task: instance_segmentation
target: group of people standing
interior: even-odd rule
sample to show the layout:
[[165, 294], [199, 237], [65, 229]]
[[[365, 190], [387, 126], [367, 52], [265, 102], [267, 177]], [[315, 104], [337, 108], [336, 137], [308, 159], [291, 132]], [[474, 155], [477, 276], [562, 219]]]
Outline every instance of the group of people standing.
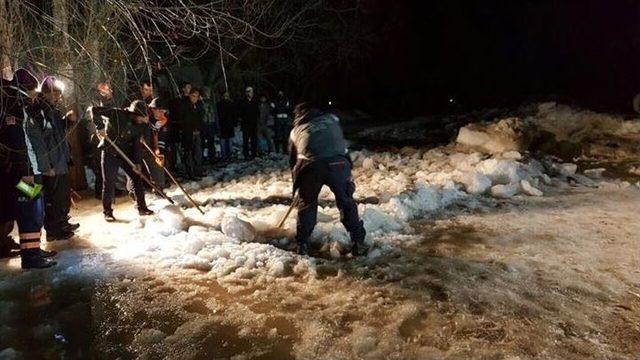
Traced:
[[[62, 96], [62, 85], [54, 76], [47, 76], [40, 82], [26, 69], [19, 69], [14, 73], [11, 81], [0, 78], [0, 256], [9, 256], [15, 250], [19, 250], [23, 268], [45, 268], [56, 264], [49, 259], [56, 255], [55, 251], [44, 251], [40, 247], [43, 226], [47, 233], [47, 241], [69, 239], [80, 226], [70, 222], [69, 212], [71, 205], [69, 174], [69, 167], [72, 163], [69, 146], [66, 138], [67, 130], [79, 120], [73, 111], [63, 113], [58, 106]], [[10, 236], [16, 221], [20, 238], [18, 245]]]
[[[0, 204], [0, 256], [11, 256], [19, 249], [23, 268], [46, 268], [56, 264], [50, 258], [56, 255], [56, 251], [44, 251], [40, 246], [43, 226], [46, 231], [48, 241], [70, 239], [80, 225], [70, 222], [71, 192], [68, 169], [73, 163], [67, 136], [72, 128], [82, 124], [88, 135], [85, 159], [77, 159], [81, 166], [87, 166], [96, 174], [94, 188], [102, 203], [104, 217], [107, 222], [115, 221], [113, 206], [119, 169], [127, 175], [127, 189], [134, 200], [140, 217], [154, 214], [146, 205], [145, 193], [148, 188], [161, 192], [168, 185], [163, 174], [176, 172], [186, 179], [197, 180], [204, 175], [203, 159], [227, 162], [234, 158], [233, 145], [238, 125], [242, 133], [242, 151], [244, 159], [249, 160], [268, 152], [289, 153], [294, 177], [294, 188], [298, 193], [298, 242], [301, 253], [308, 253], [308, 239], [315, 224], [318, 191], [324, 183], [334, 191], [342, 216], [342, 220], [354, 239], [354, 253], [363, 254], [364, 231], [352, 196], [355, 187], [351, 178], [351, 168], [338, 118], [307, 106], [292, 110], [289, 101], [281, 90], [272, 102], [268, 102], [266, 96], [256, 98], [253, 87], [247, 87], [243, 98], [235, 103], [227, 91], [216, 105], [207, 90], [195, 88], [189, 83], [182, 83], [179, 96], [171, 98], [165, 90], [156, 96], [151, 82], [141, 82], [121, 106], [117, 105], [109, 82], [99, 82], [95, 88], [95, 96], [82, 119], [73, 111], [63, 112], [60, 105], [64, 85], [53, 76], [46, 76], [41, 83], [28, 70], [18, 69], [11, 80], [0, 80]], [[10, 237], [15, 221], [18, 225], [19, 245]]]

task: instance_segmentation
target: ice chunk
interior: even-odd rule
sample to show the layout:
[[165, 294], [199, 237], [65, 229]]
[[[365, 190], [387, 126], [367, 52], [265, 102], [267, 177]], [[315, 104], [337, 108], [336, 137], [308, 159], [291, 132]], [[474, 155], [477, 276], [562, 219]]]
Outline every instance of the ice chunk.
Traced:
[[504, 153], [503, 152], [502, 157], [503, 159], [520, 160], [522, 159], [522, 156], [520, 152], [516, 151], [509, 151]]
[[0, 352], [0, 359], [5, 360], [23, 359], [21, 353], [12, 348], [7, 348], [1, 351]]
[[365, 158], [363, 162], [362, 163], [362, 167], [365, 169], [370, 170], [375, 168], [375, 163], [373, 159], [371, 158]]
[[482, 173], [478, 172], [474, 172], [472, 173], [466, 173], [458, 179], [460, 183], [462, 183], [466, 192], [473, 195], [483, 194], [491, 187], [492, 183], [488, 177]]
[[499, 185], [493, 186], [491, 189], [491, 195], [497, 198], [509, 198], [515, 195], [518, 191], [518, 184], [511, 184], [507, 185]]
[[590, 178], [593, 179], [599, 179], [603, 177], [603, 173], [607, 170], [604, 168], [593, 168], [595, 169], [590, 169], [584, 170], [584, 174]]
[[158, 219], [168, 226], [177, 230], [183, 230], [184, 226], [185, 217], [181, 209], [177, 206], [173, 205], [169, 205], [159, 210], [156, 216]]
[[240, 241], [247, 242], [251, 242], [255, 240], [256, 236], [256, 230], [250, 223], [243, 220], [236, 216], [225, 216], [222, 221], [221, 227], [223, 233], [229, 237]]
[[493, 184], [503, 184], [503, 185], [520, 182], [521, 176], [521, 172], [520, 164], [513, 160], [509, 160], [489, 159], [484, 161], [483, 161], [477, 166], [477, 170], [486, 175], [491, 180]]
[[520, 185], [522, 192], [528, 195], [533, 196], [541, 196], [543, 195], [542, 191], [541, 191], [530, 184], [529, 181], [525, 180], [521, 180]]
[[576, 173], [577, 169], [577, 165], [572, 163], [561, 163], [563, 164], [558, 164], [555, 166], [556, 168], [562, 175], [567, 176], [573, 175]]

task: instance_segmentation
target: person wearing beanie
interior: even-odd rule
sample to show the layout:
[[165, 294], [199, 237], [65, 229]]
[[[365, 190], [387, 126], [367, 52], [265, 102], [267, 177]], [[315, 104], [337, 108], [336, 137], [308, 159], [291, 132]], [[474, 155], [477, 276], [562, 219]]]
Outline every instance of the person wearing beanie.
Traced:
[[47, 233], [47, 240], [51, 241], [68, 239], [73, 236], [79, 225], [69, 223], [71, 189], [69, 175], [69, 167], [72, 160], [66, 134], [72, 122], [76, 122], [75, 114], [71, 111], [64, 116], [60, 108], [60, 102], [62, 98], [63, 84], [53, 76], [46, 76], [41, 85], [41, 93], [35, 103], [27, 109], [29, 116], [26, 128], [28, 136], [36, 153], [38, 169], [43, 176], [43, 194], [45, 205], [45, 215], [44, 226]]
[[25, 134], [23, 125], [26, 115], [25, 108], [33, 102], [37, 94], [36, 89], [38, 85], [37, 79], [25, 69], [19, 69], [15, 72], [12, 81], [0, 80], [0, 100], [4, 106], [0, 110], [0, 143], [4, 145], [0, 150], [0, 224], [0, 255], [11, 255], [11, 250], [15, 249], [15, 244], [8, 235], [12, 231], [14, 221], [17, 221], [20, 241], [19, 250], [22, 269], [47, 268], [57, 264], [49, 258], [57, 254], [53, 251], [44, 251], [40, 247], [44, 214], [43, 198], [36, 193], [28, 194], [21, 191], [16, 187], [21, 183], [31, 186], [42, 185], [42, 176], [38, 169], [36, 157], [28, 138]]
[[[150, 115], [150, 120], [149, 122], [153, 130], [152, 142], [147, 145], [153, 149], [156, 156], [154, 160], [154, 167], [158, 169], [159, 173], [154, 176], [155, 180], [161, 189], [168, 187], [162, 166], [166, 166], [165, 161], [167, 154], [167, 147], [169, 140], [169, 119], [167, 115], [169, 104], [164, 98], [156, 97], [151, 102], [149, 105]], [[149, 152], [145, 147], [144, 151]], [[159, 162], [155, 159], [159, 159]]]
[[133, 183], [134, 196], [140, 216], [152, 215], [153, 211], [147, 208], [143, 182], [140, 176], [140, 168], [132, 168], [121, 156], [117, 151], [105, 138], [108, 137], [134, 164], [138, 164], [141, 158], [139, 143], [144, 133], [144, 127], [148, 126], [149, 116], [146, 104], [141, 100], [134, 100], [127, 109], [96, 107], [90, 108], [88, 112], [95, 126], [95, 130], [102, 139], [98, 147], [101, 151], [102, 161], [103, 186], [102, 195], [103, 212], [106, 222], [115, 222], [112, 205], [114, 198], [118, 170], [122, 168]]

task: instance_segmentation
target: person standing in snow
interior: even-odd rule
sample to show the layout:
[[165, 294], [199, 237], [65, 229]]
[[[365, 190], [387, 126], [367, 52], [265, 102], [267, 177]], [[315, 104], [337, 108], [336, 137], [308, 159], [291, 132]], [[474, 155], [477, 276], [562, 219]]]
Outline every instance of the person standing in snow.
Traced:
[[[38, 193], [31, 197], [17, 189], [17, 185], [21, 183], [33, 186], [37, 184], [42, 184], [42, 175], [39, 170], [37, 156], [24, 130], [24, 124], [29, 114], [24, 110], [36, 99], [38, 82], [36, 78], [25, 69], [19, 69], [14, 73], [12, 81], [0, 80], [0, 100], [3, 105], [0, 110], [0, 253], [2, 257], [12, 255], [12, 250], [20, 249], [21, 265], [22, 269], [41, 268], [49, 268], [57, 263], [48, 259], [57, 253], [53, 251], [49, 252], [40, 249], [40, 245], [44, 216], [44, 204], [43, 199]], [[18, 225], [20, 243], [18, 247], [9, 235], [13, 228], [15, 220]]]
[[233, 140], [235, 136], [235, 128], [237, 123], [235, 108], [229, 92], [225, 92], [223, 95], [221, 100], [217, 107], [218, 123], [220, 131], [221, 145], [221, 155], [224, 161], [228, 161], [232, 156], [233, 148], [232, 150]]
[[246, 88], [245, 97], [239, 105], [239, 113], [241, 128], [243, 135], [243, 152], [245, 160], [250, 160], [255, 158], [257, 154], [258, 130], [258, 124], [259, 110], [258, 103], [254, 95], [254, 88], [250, 86]]
[[310, 250], [309, 245], [309, 239], [317, 221], [318, 195], [323, 185], [327, 185], [334, 194], [337, 206], [340, 211], [342, 223], [350, 234], [353, 245], [351, 251], [354, 256], [362, 256], [368, 254], [368, 246], [364, 243], [366, 232], [362, 222], [359, 217], [357, 206], [353, 198], [355, 187], [351, 173], [352, 166], [339, 120], [335, 115], [323, 112], [309, 103], [301, 103], [296, 106], [294, 112], [294, 126], [289, 137], [290, 165], [292, 171], [294, 195], [297, 191], [297, 201], [296, 205], [298, 210], [296, 239], [299, 254], [308, 255]]
[[271, 114], [270, 106], [265, 95], [260, 96], [259, 108], [258, 135], [261, 141], [264, 140], [266, 143], [266, 147], [265, 151], [269, 153], [274, 152], [274, 148], [273, 135], [271, 128], [273, 127], [273, 118]]
[[204, 124], [204, 118], [205, 112], [202, 101], [200, 99], [200, 91], [195, 88], [190, 89], [189, 102], [183, 109], [181, 122], [182, 144], [184, 156], [184, 162], [186, 175], [189, 180], [199, 180], [203, 176], [202, 161], [203, 154], [202, 149], [202, 135]]
[[136, 100], [126, 109], [96, 107], [90, 108], [90, 113], [99, 134], [103, 139], [99, 145], [102, 155], [103, 190], [102, 194], [103, 212], [106, 222], [114, 222], [116, 219], [113, 214], [112, 206], [115, 193], [115, 183], [117, 179], [118, 168], [122, 168], [132, 180], [135, 198], [139, 215], [143, 216], [152, 215], [153, 211], [146, 207], [144, 186], [140, 174], [141, 168], [132, 168], [104, 138], [108, 137], [121, 149], [134, 164], [138, 164], [142, 156], [140, 149], [137, 145], [144, 134], [144, 127], [148, 126], [149, 118], [147, 106], [142, 100]]
[[288, 138], [291, 127], [291, 121], [290, 117], [291, 111], [290, 101], [285, 96], [284, 91], [280, 90], [278, 93], [277, 98], [270, 104], [272, 113], [275, 120], [274, 127], [274, 133], [275, 151], [278, 152], [287, 153], [287, 148]]
[[27, 108], [29, 116], [26, 127], [26, 132], [36, 154], [38, 169], [43, 174], [43, 194], [45, 205], [45, 213], [44, 226], [47, 232], [47, 240], [66, 240], [73, 236], [79, 225], [69, 223], [71, 188], [69, 176], [69, 167], [72, 162], [69, 145], [66, 137], [69, 124], [76, 121], [76, 117], [72, 110], [63, 115], [60, 108], [60, 102], [62, 98], [62, 85], [54, 76], [47, 76], [41, 84], [41, 93], [34, 105]]

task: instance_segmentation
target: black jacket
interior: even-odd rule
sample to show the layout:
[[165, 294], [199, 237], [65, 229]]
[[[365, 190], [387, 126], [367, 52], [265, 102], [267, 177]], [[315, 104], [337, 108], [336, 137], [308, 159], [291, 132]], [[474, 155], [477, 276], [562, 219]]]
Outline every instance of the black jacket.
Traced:
[[[106, 134], [124, 153], [138, 160], [141, 156], [139, 142], [148, 127], [146, 124], [135, 124], [129, 112], [122, 109], [115, 108], [93, 107], [92, 109], [94, 121], [98, 129], [106, 129]], [[97, 147], [115, 153], [116, 152], [107, 141], [103, 139]]]
[[203, 107], [201, 101], [193, 105], [190, 101], [186, 104], [184, 104], [182, 116], [181, 128], [182, 136], [182, 144], [190, 145], [193, 141], [193, 135], [195, 131], [201, 132], [203, 131], [204, 123], [204, 117], [205, 111]]
[[52, 169], [58, 174], [64, 174], [68, 173], [68, 167], [71, 160], [70, 148], [66, 137], [66, 133], [68, 125], [59, 108], [46, 102], [43, 98], [39, 98], [35, 103], [27, 108], [28, 117], [26, 127], [27, 135], [36, 154], [38, 169], [42, 174]]
[[259, 104], [255, 96], [250, 101], [246, 97], [240, 102], [239, 106], [239, 110], [240, 124], [243, 131], [250, 130], [252, 131], [257, 129], [259, 113]]
[[219, 122], [220, 134], [221, 138], [226, 139], [233, 138], [235, 135], [235, 126], [237, 126], [237, 121], [235, 105], [232, 101], [223, 100], [218, 104], [217, 109]]

